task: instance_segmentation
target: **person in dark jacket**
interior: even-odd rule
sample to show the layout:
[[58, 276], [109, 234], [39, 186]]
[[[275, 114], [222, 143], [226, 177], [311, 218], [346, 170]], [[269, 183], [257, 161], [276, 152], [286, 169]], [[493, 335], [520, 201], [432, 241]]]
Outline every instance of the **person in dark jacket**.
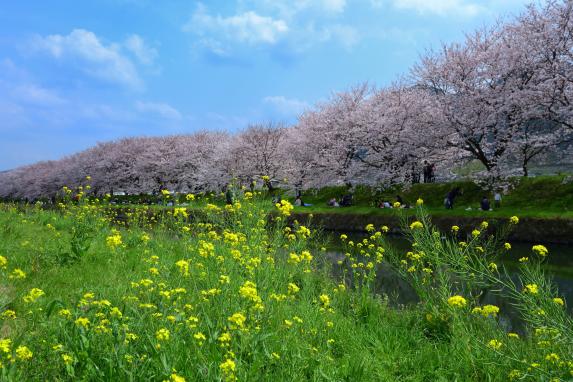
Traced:
[[481, 210], [485, 211], [489, 211], [490, 209], [490, 203], [487, 197], [485, 196], [484, 195], [480, 203]]

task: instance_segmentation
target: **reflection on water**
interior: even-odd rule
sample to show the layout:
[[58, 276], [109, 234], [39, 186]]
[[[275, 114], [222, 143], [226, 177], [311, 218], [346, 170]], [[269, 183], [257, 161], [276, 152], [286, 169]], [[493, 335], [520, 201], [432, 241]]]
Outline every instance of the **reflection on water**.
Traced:
[[[545, 245], [549, 250], [549, 255], [546, 261], [546, 267], [547, 275], [552, 278], [559, 291], [560, 295], [568, 302], [573, 302], [573, 246], [560, 244]], [[394, 271], [388, 263], [383, 262], [377, 266], [377, 273], [374, 288], [375, 293], [388, 295], [390, 303], [394, 305], [405, 305], [419, 302], [418, 297], [412, 288]], [[479, 299], [480, 304], [491, 304], [499, 306], [501, 311], [500, 322], [506, 329], [520, 332], [524, 329], [518, 314], [508, 300], [502, 298], [498, 295], [484, 290]], [[332, 270], [334, 278], [342, 278], [344, 271], [343, 266], [338, 265], [338, 261], [345, 259], [338, 233], [331, 233], [330, 244], [324, 258], [328, 262], [332, 265]], [[512, 243], [512, 249], [500, 256], [500, 261], [508, 268], [511, 278], [515, 277], [516, 273], [511, 271], [519, 265], [518, 259], [525, 256], [531, 256], [532, 243]], [[410, 244], [405, 238], [398, 236], [390, 236], [386, 238], [387, 245], [399, 251], [410, 251]], [[355, 234], [348, 237], [356, 242], [362, 240], [366, 235]], [[352, 283], [348, 278], [352, 274], [350, 270], [347, 274], [347, 282]], [[571, 304], [566, 304], [571, 312]]]

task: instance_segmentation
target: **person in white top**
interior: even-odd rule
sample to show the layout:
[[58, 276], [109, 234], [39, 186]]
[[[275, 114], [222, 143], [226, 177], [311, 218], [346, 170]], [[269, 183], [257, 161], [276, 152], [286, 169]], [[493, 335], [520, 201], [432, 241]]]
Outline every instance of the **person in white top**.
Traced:
[[496, 208], [500, 208], [501, 206], [502, 195], [501, 194], [499, 191], [496, 191], [494, 195], [494, 205]]

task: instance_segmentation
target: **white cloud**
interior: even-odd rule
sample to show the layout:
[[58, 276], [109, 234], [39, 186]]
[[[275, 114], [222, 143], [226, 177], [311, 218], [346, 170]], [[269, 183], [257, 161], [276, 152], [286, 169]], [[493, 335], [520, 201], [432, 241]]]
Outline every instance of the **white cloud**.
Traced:
[[337, 22], [343, 19], [343, 14], [348, 4], [347, 0], [239, 0], [233, 16], [211, 13], [204, 4], [199, 4], [187, 23], [181, 28], [185, 31], [193, 33], [197, 37], [194, 42], [194, 46], [205, 50], [220, 58], [231, 59], [244, 53], [245, 49], [264, 47], [271, 49], [276, 46], [291, 53], [300, 53], [322, 43], [337, 43], [346, 48], [356, 45], [362, 37], [357, 28]]
[[322, 0], [322, 5], [326, 11], [332, 12], [335, 13], [340, 13], [344, 11], [346, 4], [346, 0]]
[[46, 52], [58, 59], [69, 59], [84, 70], [88, 74], [107, 81], [116, 83], [136, 89], [142, 88], [143, 83], [139, 76], [135, 66], [130, 59], [124, 56], [121, 51], [121, 47], [117, 44], [104, 45], [100, 40], [93, 32], [82, 29], [75, 29], [69, 34], [65, 36], [57, 34], [44, 37], [39, 36], [33, 42], [33, 47], [37, 50]]
[[170, 105], [166, 103], [161, 103], [149, 102], [137, 101], [135, 105], [137, 111], [144, 113], [148, 113], [157, 114], [166, 119], [178, 120], [182, 119], [182, 115], [179, 111]]
[[333, 25], [326, 27], [323, 31], [322, 36], [324, 41], [333, 40], [340, 42], [345, 48], [350, 48], [359, 42], [360, 38], [358, 31], [353, 27], [346, 25]]
[[[413, 10], [421, 14], [431, 13], [443, 16], [453, 14], [467, 16], [473, 16], [481, 12], [485, 8], [474, 2], [470, 2], [463, 0], [390, 0], [394, 7], [400, 9]], [[372, 5], [381, 5], [379, 0], [371, 0]]]
[[37, 85], [31, 84], [25, 84], [15, 87], [12, 92], [12, 96], [19, 101], [26, 103], [44, 106], [48, 106], [59, 105], [67, 102], [54, 91], [47, 89]]
[[263, 102], [270, 105], [277, 111], [282, 114], [286, 116], [297, 116], [310, 107], [309, 103], [293, 98], [287, 98], [283, 96], [268, 96], [263, 99]]
[[249, 11], [227, 17], [219, 15], [213, 16], [209, 14], [204, 6], [200, 5], [196, 11], [188, 22], [183, 28], [184, 31], [193, 32], [199, 35], [213, 34], [224, 40], [232, 41], [236, 41], [253, 45], [258, 44], [275, 44], [283, 36], [287, 33], [289, 29], [287, 23], [283, 20], [260, 15], [253, 11]]
[[242, 6], [247, 8], [262, 9], [273, 13], [277, 12], [282, 17], [290, 20], [298, 14], [305, 12], [310, 12], [319, 17], [336, 15], [344, 12], [347, 4], [347, 0], [240, 0], [239, 2]]
[[143, 39], [138, 34], [133, 34], [126, 39], [125, 44], [126, 49], [130, 51], [137, 59], [141, 63], [147, 65], [151, 65], [158, 55], [157, 50], [147, 45]]

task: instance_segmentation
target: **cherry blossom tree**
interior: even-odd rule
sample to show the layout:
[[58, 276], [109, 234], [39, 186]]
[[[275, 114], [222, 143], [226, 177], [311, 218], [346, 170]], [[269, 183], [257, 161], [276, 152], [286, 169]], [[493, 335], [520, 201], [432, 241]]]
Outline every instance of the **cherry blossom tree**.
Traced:
[[[441, 130], [434, 128], [441, 124], [441, 114], [433, 94], [422, 88], [409, 86], [404, 83], [397, 83], [392, 86], [378, 91], [366, 100], [358, 111], [355, 119], [358, 123], [357, 142], [359, 149], [356, 157], [367, 166], [375, 170], [370, 172], [370, 178], [377, 183], [388, 183], [412, 181], [413, 176], [422, 162], [426, 160], [434, 164], [443, 161], [446, 150], [443, 144], [443, 137], [439, 136]], [[447, 157], [451, 159], [451, 154]]]
[[347, 91], [334, 94], [328, 102], [317, 104], [315, 110], [306, 111], [300, 118], [298, 124], [294, 127], [291, 136], [296, 138], [291, 146], [295, 157], [291, 163], [293, 176], [308, 187], [320, 187], [326, 185], [353, 183], [362, 183], [365, 179], [360, 171], [362, 165], [357, 157], [359, 146], [359, 122], [355, 119], [360, 116], [358, 111], [372, 91], [367, 84], [362, 84]]
[[264, 124], [254, 124], [249, 126], [243, 131], [233, 137], [229, 153], [230, 166], [232, 174], [244, 183], [250, 183], [254, 180], [263, 176], [268, 176], [272, 179], [283, 179], [286, 175], [286, 169], [284, 165], [285, 160], [283, 147], [287, 138], [286, 129], [283, 125], [270, 123]]
[[568, 0], [548, 0], [542, 5], [529, 5], [519, 17], [470, 32], [461, 43], [443, 44], [438, 50], [428, 51], [412, 69], [408, 78], [379, 90], [364, 83], [338, 93], [301, 115], [297, 123], [289, 128], [271, 123], [251, 125], [237, 134], [204, 131], [189, 135], [161, 137], [136, 137], [98, 144], [92, 148], [57, 161], [41, 162], [0, 174], [0, 196], [30, 200], [58, 193], [62, 186], [76, 187], [85, 183], [85, 176], [92, 176], [92, 193], [99, 194], [113, 190], [134, 193], [156, 192], [164, 188], [181, 192], [216, 191], [235, 178], [245, 183], [263, 175], [281, 179], [286, 176], [297, 189], [350, 183], [375, 185], [412, 181], [421, 162], [426, 160], [446, 169], [465, 160], [473, 159], [481, 162], [486, 170], [486, 179], [494, 181], [519, 169], [527, 176], [532, 162], [565, 157], [571, 153], [573, 138], [573, 2]]

